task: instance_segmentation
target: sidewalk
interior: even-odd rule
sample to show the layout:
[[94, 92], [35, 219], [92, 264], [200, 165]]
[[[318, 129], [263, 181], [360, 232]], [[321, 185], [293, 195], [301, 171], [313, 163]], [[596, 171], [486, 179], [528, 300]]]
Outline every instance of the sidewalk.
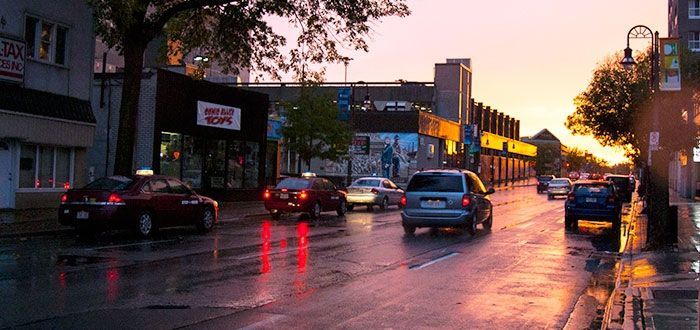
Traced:
[[678, 245], [655, 251], [644, 251], [647, 239], [647, 216], [639, 213], [642, 205], [638, 205], [633, 212], [633, 223], [630, 232], [630, 238], [621, 258], [615, 289], [608, 304], [604, 318], [603, 328], [614, 329], [700, 329], [698, 322], [698, 291], [700, 267], [700, 204], [680, 198], [675, 192], [670, 192], [671, 205], [678, 205]]
[[[39, 209], [0, 211], [0, 237], [17, 237], [39, 235], [53, 235], [62, 233], [72, 231], [72, 227], [63, 226], [59, 224], [57, 216], [57, 208], [50, 208], [46, 209]], [[220, 206], [220, 214], [219, 223], [230, 223], [248, 217], [264, 215], [268, 214], [265, 209], [262, 201], [247, 201], [245, 202], [223, 202]]]

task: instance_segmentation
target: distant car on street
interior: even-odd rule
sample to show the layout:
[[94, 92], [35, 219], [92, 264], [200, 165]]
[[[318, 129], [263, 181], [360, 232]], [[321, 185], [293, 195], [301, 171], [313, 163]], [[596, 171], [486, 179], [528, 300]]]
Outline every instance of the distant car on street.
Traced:
[[579, 219], [584, 219], [594, 221], [599, 221], [610, 222], [615, 233], [619, 233], [621, 221], [621, 202], [613, 183], [609, 181], [599, 181], [587, 180], [574, 183], [572, 190], [568, 195], [565, 205], [565, 228], [577, 228]]
[[347, 210], [352, 211], [355, 205], [366, 205], [368, 210], [372, 210], [374, 205], [379, 206], [381, 210], [387, 209], [389, 205], [398, 205], [400, 208], [400, 201], [404, 191], [397, 186], [394, 182], [386, 178], [378, 177], [364, 177], [356, 180], [347, 188]]
[[630, 180], [630, 176], [626, 175], [607, 175], [605, 178], [606, 181], [611, 181], [615, 186], [617, 190], [618, 194], [621, 198], [623, 202], [631, 202], [633, 191], [634, 193], [635, 185], [634, 179]]
[[553, 175], [539, 175], [541, 176], [537, 176], [537, 194], [542, 193], [547, 191], [548, 183], [556, 177]]
[[317, 177], [313, 174], [306, 174], [301, 177], [289, 177], [284, 179], [277, 184], [274, 189], [265, 190], [263, 198], [265, 207], [270, 213], [273, 219], [279, 219], [283, 213], [293, 213], [297, 212], [306, 213], [313, 219], [320, 217], [321, 212], [328, 211], [335, 211], [339, 216], [343, 216], [347, 210], [346, 193], [336, 188], [334, 184], [327, 179]]
[[99, 178], [82, 188], [68, 190], [61, 198], [58, 214], [60, 223], [67, 226], [71, 226], [85, 233], [111, 229], [133, 229], [136, 234], [142, 237], [149, 237], [159, 228], [170, 226], [195, 225], [202, 232], [210, 231], [218, 220], [218, 203], [214, 200], [196, 193], [176, 178], [158, 175], [135, 175], [133, 176], [111, 176]]
[[418, 172], [411, 177], [404, 196], [400, 199], [404, 209], [401, 214], [403, 227], [406, 235], [414, 235], [416, 228], [424, 227], [452, 227], [465, 228], [470, 235], [475, 235], [477, 224], [481, 224], [486, 229], [491, 229], [493, 222], [493, 208], [489, 195], [495, 192], [493, 188], [486, 189], [483, 183], [475, 173], [465, 170], [429, 170]]
[[570, 179], [566, 178], [555, 178], [549, 182], [547, 190], [548, 198], [550, 200], [554, 199], [557, 196], [566, 196], [571, 191], [572, 183]]

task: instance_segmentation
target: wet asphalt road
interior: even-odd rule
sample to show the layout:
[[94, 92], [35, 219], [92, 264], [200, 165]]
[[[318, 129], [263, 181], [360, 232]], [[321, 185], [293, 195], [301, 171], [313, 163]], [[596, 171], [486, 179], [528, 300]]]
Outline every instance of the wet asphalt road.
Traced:
[[126, 233], [109, 233], [89, 242], [70, 235], [6, 239], [0, 241], [0, 328], [20, 326], [35, 328], [243, 328], [381, 328], [583, 328], [595, 325], [611, 289], [617, 260], [604, 224], [581, 222], [579, 234], [564, 231], [563, 200], [548, 201], [546, 195], [537, 195], [533, 186], [497, 192], [491, 199], [496, 206], [492, 231], [480, 228], [474, 238], [461, 231], [418, 229], [414, 237], [404, 236], [398, 210], [366, 212], [362, 207], [342, 218], [326, 212], [318, 222], [294, 216], [275, 221], [267, 218], [254, 218], [222, 225], [210, 234], [200, 235], [190, 228], [167, 230], [148, 241], [135, 240]]

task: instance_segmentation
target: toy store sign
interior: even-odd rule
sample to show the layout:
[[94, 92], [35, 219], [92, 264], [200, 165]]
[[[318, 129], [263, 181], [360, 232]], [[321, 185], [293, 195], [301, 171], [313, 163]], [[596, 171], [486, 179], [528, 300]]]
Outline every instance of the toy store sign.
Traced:
[[0, 79], [16, 82], [23, 82], [25, 61], [25, 42], [0, 36]]
[[241, 109], [234, 107], [201, 101], [197, 101], [197, 125], [213, 127], [234, 130], [240, 130], [241, 114]]

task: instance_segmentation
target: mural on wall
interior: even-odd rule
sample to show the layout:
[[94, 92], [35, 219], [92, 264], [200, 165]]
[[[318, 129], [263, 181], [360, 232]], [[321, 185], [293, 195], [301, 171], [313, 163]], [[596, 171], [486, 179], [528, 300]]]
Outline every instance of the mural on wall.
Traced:
[[[416, 159], [418, 147], [418, 133], [357, 133], [353, 139], [351, 146], [352, 168], [353, 177], [364, 176], [381, 176], [395, 179], [399, 181], [405, 180], [416, 171]], [[329, 161], [323, 167], [323, 171], [328, 175], [344, 175], [348, 172], [346, 162], [336, 163]]]

